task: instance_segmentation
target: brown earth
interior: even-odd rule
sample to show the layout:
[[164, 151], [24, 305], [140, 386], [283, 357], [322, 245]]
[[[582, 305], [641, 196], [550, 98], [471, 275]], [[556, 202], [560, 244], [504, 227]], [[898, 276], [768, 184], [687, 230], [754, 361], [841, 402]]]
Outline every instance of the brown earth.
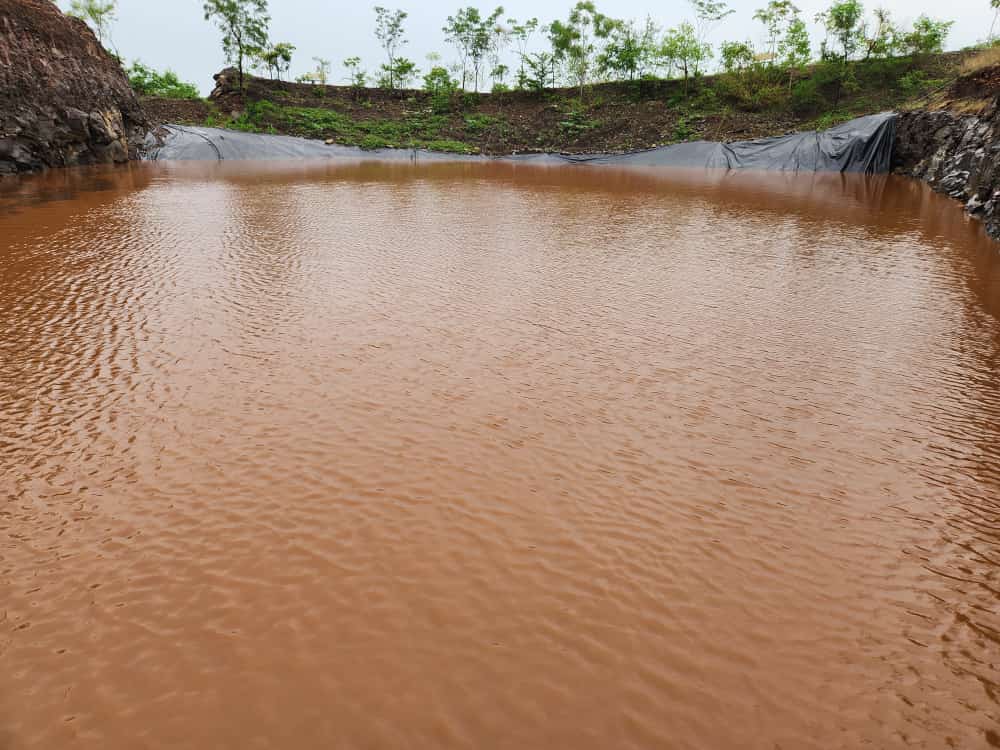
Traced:
[[[785, 97], [783, 103], [730, 104], [721, 77], [708, 77], [687, 96], [683, 80], [656, 80], [599, 84], [588, 88], [581, 103], [577, 89], [457, 95], [449, 109], [435, 111], [431, 95], [421, 90], [393, 91], [292, 83], [249, 77], [244, 96], [238, 92], [236, 71], [226, 70], [215, 76], [217, 85], [206, 104], [158, 101], [145, 104], [152, 120], [159, 123], [229, 126], [359, 145], [358, 132], [388, 132], [389, 141], [375, 145], [392, 145], [391, 135], [400, 135], [407, 144], [424, 145], [431, 140], [462, 147], [470, 151], [496, 155], [517, 152], [611, 153], [646, 149], [690, 139], [721, 141], [745, 140], [826, 126], [857, 116], [901, 107], [906, 96], [897, 88], [874, 81], [838, 102], [837, 111], [793, 110]], [[953, 80], [963, 58], [958, 53], [919, 63], [919, 70], [933, 80]], [[310, 110], [309, 116], [288, 118], [288, 109]], [[429, 134], [418, 128], [433, 116], [433, 132]], [[324, 122], [322, 112], [334, 113], [337, 123]], [[274, 105], [277, 109], [253, 107], [260, 104]], [[407, 125], [416, 121], [416, 132]]]
[[118, 61], [104, 49], [84, 22], [64, 15], [51, 0], [0, 0], [0, 174], [79, 164], [122, 162], [135, 157], [145, 135], [146, 119]]
[[159, 125], [172, 123], [176, 124], [203, 125], [212, 112], [212, 108], [205, 100], [171, 99], [147, 96], [140, 99], [142, 108], [150, 122]]
[[[683, 82], [671, 80], [599, 84], [588, 88], [582, 109], [576, 103], [576, 89], [554, 89], [543, 93], [525, 92], [466, 95], [466, 103], [450, 114], [440, 133], [440, 139], [471, 143], [481, 152], [493, 154], [556, 151], [571, 153], [608, 153], [650, 148], [679, 140], [690, 134], [708, 140], [746, 139], [793, 131], [802, 121], [789, 113], [731, 111], [707, 114], [692, 113], [676, 105], [683, 94]], [[412, 90], [402, 92], [334, 86], [323, 87], [253, 78], [247, 88], [246, 101], [271, 101], [284, 106], [332, 109], [355, 121], [398, 120], [430, 110], [431, 98], [427, 92]], [[239, 111], [240, 99], [225, 72], [216, 79], [219, 84], [212, 97], [223, 112]], [[484, 116], [505, 122], [502, 130], [490, 127], [470, 133], [468, 119]]]

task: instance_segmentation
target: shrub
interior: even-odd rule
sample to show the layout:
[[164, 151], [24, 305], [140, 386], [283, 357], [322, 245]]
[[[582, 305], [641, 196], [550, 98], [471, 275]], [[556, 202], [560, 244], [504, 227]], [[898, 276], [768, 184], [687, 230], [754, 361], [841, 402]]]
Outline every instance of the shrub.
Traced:
[[598, 126], [598, 123], [594, 120], [587, 118], [585, 113], [579, 109], [574, 109], [567, 115], [566, 119], [559, 123], [560, 129], [565, 136], [578, 136]]
[[383, 139], [375, 135], [370, 134], [363, 137], [358, 145], [362, 150], [374, 150], [382, 148], [386, 145]]
[[681, 142], [689, 140], [694, 134], [694, 132], [685, 118], [681, 117], [675, 124], [672, 138], [674, 141]]
[[492, 116], [483, 114], [468, 115], [464, 118], [465, 124], [465, 129], [470, 133], [476, 135], [480, 134], [499, 123], [498, 119]]
[[795, 112], [801, 114], [814, 112], [822, 108], [825, 104], [824, 98], [820, 92], [818, 82], [814, 79], [810, 78], [799, 81], [793, 86], [791, 96], [791, 106]]
[[695, 108], [707, 111], [712, 111], [718, 109], [719, 105], [719, 96], [715, 89], [706, 86], [700, 90], [691, 102], [691, 106]]
[[423, 78], [424, 88], [430, 95], [431, 106], [434, 111], [440, 113], [446, 112], [452, 109], [455, 96], [458, 90], [458, 82], [452, 79], [447, 69], [438, 66], [433, 68]]
[[133, 89], [140, 95], [177, 99], [196, 99], [200, 98], [197, 87], [193, 84], [180, 81], [176, 73], [168, 69], [161, 73], [137, 60], [125, 71]]
[[927, 74], [919, 70], [914, 70], [902, 76], [899, 80], [899, 86], [902, 92], [908, 96], [914, 96], [926, 89], [928, 81]]
[[905, 35], [903, 41], [905, 48], [913, 55], [930, 55], [939, 54], [943, 51], [945, 42], [954, 23], [949, 21], [940, 21], [932, 19], [926, 15], [920, 15], [913, 24], [912, 31]]

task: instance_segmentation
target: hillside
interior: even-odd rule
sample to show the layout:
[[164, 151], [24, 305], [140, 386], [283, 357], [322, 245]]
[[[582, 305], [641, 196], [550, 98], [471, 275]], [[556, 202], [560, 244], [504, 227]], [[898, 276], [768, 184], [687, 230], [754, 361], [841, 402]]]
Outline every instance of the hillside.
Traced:
[[824, 127], [864, 114], [916, 106], [944, 90], [960, 76], [969, 53], [952, 53], [923, 59], [894, 59], [852, 63], [846, 75], [831, 75], [829, 66], [817, 65], [789, 79], [784, 73], [778, 81], [768, 70], [705, 77], [697, 81], [657, 80], [599, 84], [587, 88], [581, 100], [579, 89], [436, 96], [426, 92], [311, 85], [251, 78], [241, 98], [231, 70], [219, 74], [213, 95], [205, 102], [144, 99], [144, 107], [152, 120], [164, 123], [211, 125], [247, 131], [294, 135], [365, 147], [418, 147], [454, 152], [496, 154], [552, 151], [574, 153], [631, 151], [693, 139], [732, 141]]
[[146, 131], [144, 117], [136, 97], [119, 63], [100, 45], [91, 30], [83, 22], [65, 15], [49, 0], [0, 0], [0, 175], [42, 169], [48, 167], [125, 161], [134, 157]]

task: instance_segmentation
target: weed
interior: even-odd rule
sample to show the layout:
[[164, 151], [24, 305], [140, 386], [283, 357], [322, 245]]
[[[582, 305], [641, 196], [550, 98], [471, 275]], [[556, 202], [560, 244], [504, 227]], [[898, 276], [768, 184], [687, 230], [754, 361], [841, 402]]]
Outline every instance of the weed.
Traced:
[[573, 109], [564, 120], [560, 121], [559, 128], [563, 135], [570, 136], [578, 136], [597, 127], [600, 123], [598, 121], [588, 118], [582, 109]]
[[480, 135], [501, 122], [498, 118], [484, 114], [475, 114], [465, 116], [464, 121], [466, 131], [474, 135]]
[[688, 141], [695, 133], [688, 122], [686, 117], [682, 117], [675, 123], [672, 140], [678, 142]]
[[976, 72], [980, 70], [998, 65], [1000, 65], [1000, 46], [988, 46], [977, 54], [965, 60], [962, 65], [961, 72], [966, 75]]

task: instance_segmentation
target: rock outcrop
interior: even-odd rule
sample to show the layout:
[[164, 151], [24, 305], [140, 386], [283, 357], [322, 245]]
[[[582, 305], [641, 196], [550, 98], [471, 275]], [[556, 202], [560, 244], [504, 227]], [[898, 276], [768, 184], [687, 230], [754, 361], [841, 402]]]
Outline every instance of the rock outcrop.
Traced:
[[146, 132], [146, 118], [118, 62], [104, 49], [84, 22], [64, 15], [51, 0], [0, 0], [0, 174], [83, 164], [122, 162], [135, 157]]
[[[983, 221], [988, 232], [995, 238], [1000, 239], [1000, 94], [996, 94], [997, 69], [993, 69], [957, 82], [951, 93], [961, 96], [994, 92], [991, 99], [969, 114], [963, 114], [953, 105], [942, 109], [901, 113], [897, 126], [897, 138], [893, 162], [895, 171], [924, 180], [934, 189], [962, 202], [969, 213]], [[963, 91], [969, 85], [973, 85], [972, 91]]]

